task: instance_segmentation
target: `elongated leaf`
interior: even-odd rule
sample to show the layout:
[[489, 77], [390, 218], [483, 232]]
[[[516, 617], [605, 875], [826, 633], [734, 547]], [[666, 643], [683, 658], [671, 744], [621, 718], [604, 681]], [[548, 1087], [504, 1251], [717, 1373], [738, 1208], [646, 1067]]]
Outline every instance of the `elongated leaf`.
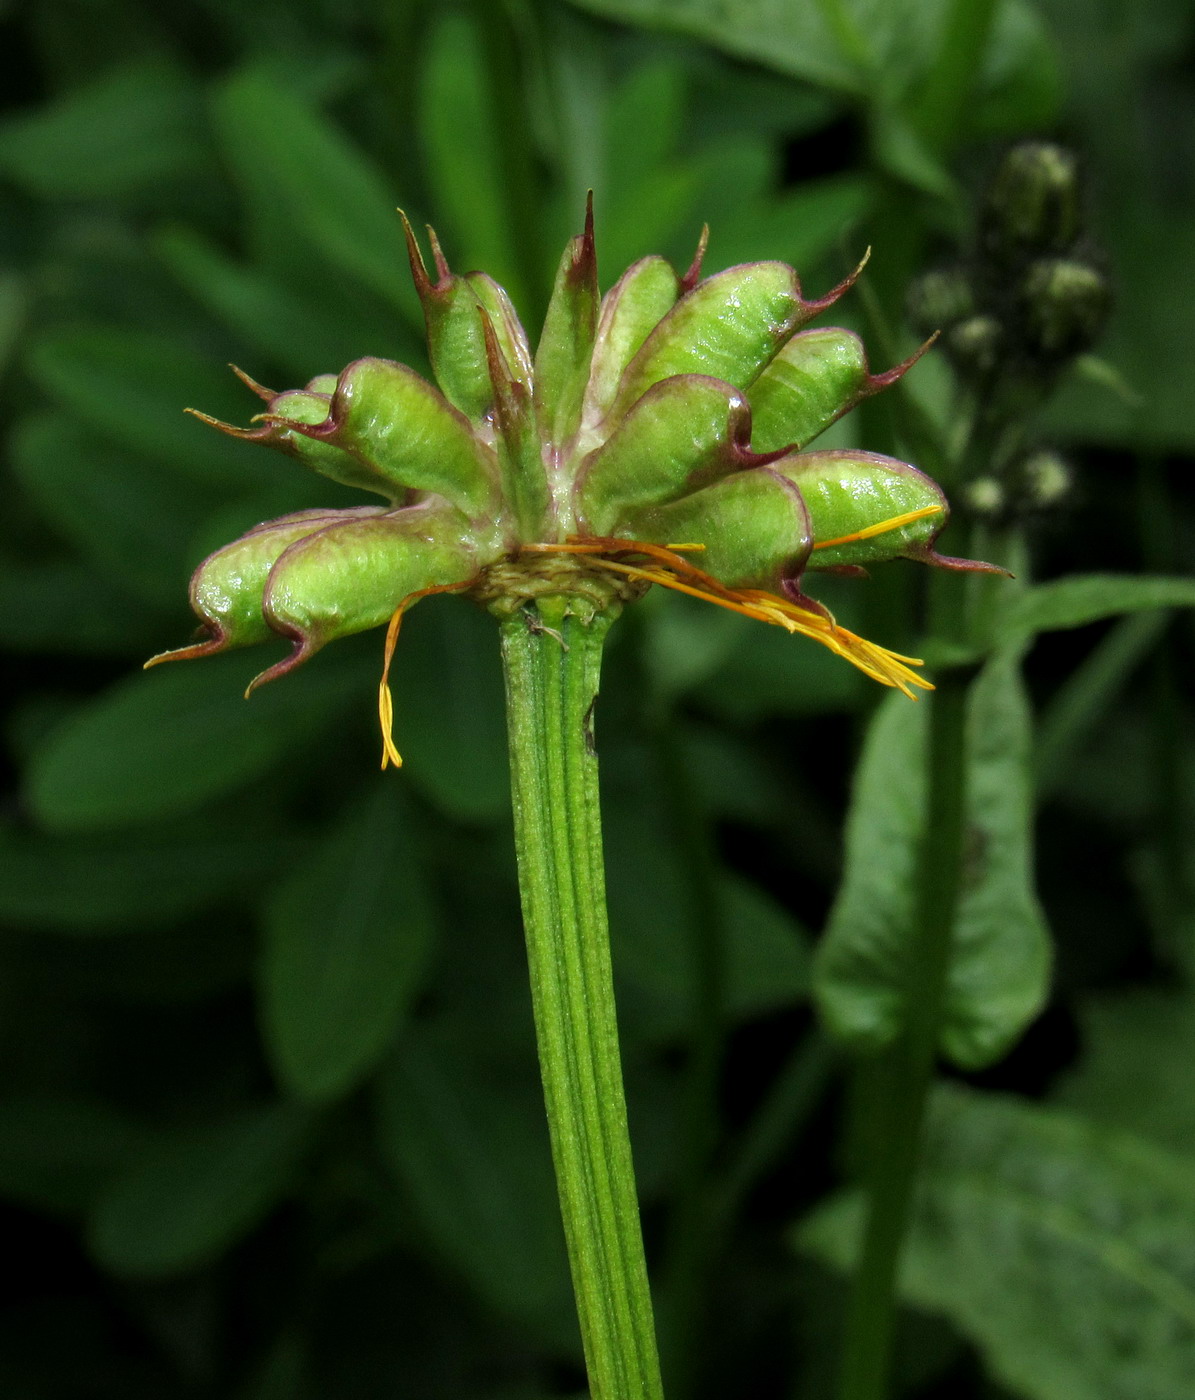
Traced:
[[145, 1144], [147, 1133], [123, 1114], [97, 1100], [40, 1096], [0, 1099], [0, 1197], [55, 1214], [74, 1215], [86, 1209], [108, 1181]]
[[[941, 1050], [954, 1063], [974, 1068], [998, 1059], [1042, 1005], [1047, 989], [1050, 944], [1033, 887], [1031, 857], [1030, 717], [1019, 674], [1018, 652], [996, 655], [976, 681], [970, 698], [967, 726], [967, 860], [954, 933]], [[835, 1035], [858, 1046], [874, 1048], [892, 1041], [903, 1025], [909, 951], [916, 905], [916, 875], [926, 796], [925, 766], [928, 711], [897, 695], [880, 707], [869, 733], [857, 778], [848, 826], [846, 873], [815, 963], [815, 992], [822, 1013]]]
[[[581, 7], [610, 19], [692, 35], [730, 53], [829, 88], [866, 97], [913, 90], [937, 58], [947, 0], [844, 0], [843, 4], [791, 3], [783, 0], [597, 0], [573, 0]], [[1006, 123], [1031, 124], [1041, 111], [1043, 86], [1042, 63], [1050, 64], [1043, 23], [1022, 0], [1006, 0], [995, 18], [992, 39], [976, 82], [977, 112], [968, 116], [977, 126], [1003, 130]], [[1045, 86], [1051, 102], [1056, 96], [1056, 82]], [[994, 108], [990, 116], [984, 111], [989, 95]]]
[[0, 126], [0, 169], [8, 178], [33, 194], [53, 199], [117, 198], [144, 190], [201, 163], [207, 154], [198, 93], [184, 72], [166, 63], [152, 60], [133, 63], [32, 112], [12, 117]]
[[136, 656], [153, 653], [165, 639], [158, 619], [147, 615], [139, 600], [95, 570], [74, 560], [53, 560], [24, 563], [0, 555], [0, 640], [7, 649], [23, 653]]
[[69, 418], [42, 417], [25, 421], [14, 438], [12, 460], [16, 475], [51, 521], [104, 571], [121, 580], [140, 597], [160, 606], [174, 600], [180, 578], [188, 571], [193, 522], [206, 505], [202, 494], [131, 454], [113, 451]]
[[302, 229], [328, 260], [397, 307], [411, 325], [422, 327], [422, 313], [407, 268], [400, 224], [394, 208], [399, 202], [381, 171], [336, 126], [262, 71], [246, 70], [233, 77], [216, 98], [216, 124], [226, 153], [252, 203], [271, 206]]
[[296, 384], [305, 384], [318, 373], [337, 371], [363, 352], [360, 328], [349, 325], [347, 317], [332, 318], [324, 308], [306, 300], [261, 269], [236, 262], [190, 228], [174, 227], [163, 231], [156, 240], [157, 251], [178, 279], [198, 301], [248, 343], [290, 371]]
[[195, 407], [227, 421], [243, 421], [255, 410], [253, 402], [225, 366], [171, 341], [141, 332], [94, 327], [56, 329], [40, 337], [31, 348], [28, 367], [36, 382], [94, 431], [165, 469], [207, 484], [251, 490], [286, 472], [286, 462], [237, 443], [183, 413], [186, 407]]
[[380, 1085], [378, 1130], [381, 1149], [434, 1246], [498, 1312], [545, 1331], [568, 1344], [574, 1336], [563, 1234], [559, 1223], [546, 1123], [537, 1088], [530, 1081], [513, 1083], [509, 1075], [489, 1071], [481, 1057], [465, 1055], [448, 1035], [425, 1028], [407, 1035]]
[[459, 270], [481, 268], [510, 292], [517, 308], [524, 297], [504, 212], [506, 207], [499, 139], [487, 103], [487, 88], [492, 80], [475, 26], [466, 15], [449, 11], [438, 20], [427, 44], [420, 77], [421, 134], [426, 152], [425, 168], [438, 219], [444, 223], [439, 232], [452, 265]]
[[295, 846], [254, 828], [230, 829], [227, 824], [188, 823], [158, 829], [135, 840], [118, 837], [62, 837], [0, 829], [0, 921], [15, 927], [78, 934], [122, 933], [134, 928], [167, 923], [220, 903], [260, 882], [262, 874], [293, 854]]
[[389, 777], [373, 781], [368, 796], [331, 831], [322, 849], [275, 892], [268, 909], [266, 947], [261, 973], [262, 1014], [267, 1047], [282, 1085], [300, 1097], [323, 1101], [345, 1093], [370, 1069], [392, 1038], [421, 982], [427, 964], [433, 930], [431, 908], [400, 787]]
[[1195, 1141], [1195, 1079], [1190, 1071], [1195, 1058], [1195, 1002], [1189, 992], [1137, 987], [1086, 999], [1078, 1009], [1084, 1052], [1081, 1060], [1060, 1082], [1057, 1093], [1060, 1104], [1110, 1128], [1130, 1131], [1176, 1152], [1189, 1153]]
[[263, 662], [256, 653], [206, 659], [131, 677], [85, 706], [52, 734], [31, 762], [26, 789], [34, 810], [49, 826], [63, 830], [84, 830], [151, 821], [182, 813], [259, 775], [290, 752], [300, 753], [348, 703], [367, 703], [368, 685], [354, 668], [329, 664], [311, 668], [243, 700], [244, 688]]
[[1195, 580], [1181, 577], [1114, 575], [1091, 574], [1074, 576], [1034, 587], [1022, 593], [1000, 623], [1000, 637], [1010, 639], [1041, 632], [1074, 628], [1122, 614], [1154, 608], [1195, 606]]
[[134, 1278], [157, 1278], [185, 1272], [213, 1259], [255, 1227], [288, 1191], [308, 1141], [312, 1121], [306, 1112], [293, 1107], [269, 1106], [206, 1126], [185, 1128], [162, 1135], [156, 1144], [116, 1177], [98, 1200], [90, 1222], [89, 1244], [98, 1261], [113, 1272]]
[[[1186, 1159], [1051, 1110], [958, 1089], [941, 1092], [936, 1102], [920, 1200], [901, 1277], [902, 1296], [921, 1307], [944, 1313], [979, 1346], [995, 1376], [1017, 1394], [1040, 1400], [1187, 1400], [1195, 1362], [1195, 1178]], [[842, 1267], [850, 1261], [860, 1219], [856, 1201], [839, 1201], [815, 1215], [800, 1232], [802, 1247]]]

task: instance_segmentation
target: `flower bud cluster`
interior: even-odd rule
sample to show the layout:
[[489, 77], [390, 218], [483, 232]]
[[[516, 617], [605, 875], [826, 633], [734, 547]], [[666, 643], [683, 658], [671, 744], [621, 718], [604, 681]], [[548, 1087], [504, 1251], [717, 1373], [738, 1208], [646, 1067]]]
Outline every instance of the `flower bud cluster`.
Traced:
[[1111, 289], [1100, 259], [1083, 234], [1081, 181], [1075, 154], [1053, 143], [1032, 141], [1018, 144], [1006, 153], [983, 195], [973, 253], [967, 258], [924, 275], [910, 292], [910, 317], [923, 334], [941, 331], [941, 346], [963, 384], [984, 397], [1003, 392], [1030, 398], [1051, 382], [1070, 361], [1091, 348], [1101, 333], [1110, 308]]

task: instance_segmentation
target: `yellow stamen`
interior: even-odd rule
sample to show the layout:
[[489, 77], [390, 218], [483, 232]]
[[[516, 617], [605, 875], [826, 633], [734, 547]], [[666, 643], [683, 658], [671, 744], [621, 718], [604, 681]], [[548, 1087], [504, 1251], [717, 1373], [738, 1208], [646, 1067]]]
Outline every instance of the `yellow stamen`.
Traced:
[[869, 526], [861, 530], [833, 539], [814, 542], [812, 547], [814, 551], [852, 542], [862, 541], [898, 529], [911, 522], [943, 512], [942, 505], [930, 505]]
[[[729, 588], [665, 546], [611, 537], [598, 539], [572, 538], [562, 545], [543, 544], [524, 547], [529, 551], [570, 553], [591, 556], [596, 566], [666, 587], [818, 641], [882, 684], [899, 689], [914, 700], [913, 686], [932, 691], [933, 685], [909, 668], [922, 665], [921, 660], [894, 653], [839, 626], [831, 616], [764, 590]], [[644, 565], [624, 563], [610, 554], [644, 555], [655, 562]]]
[[409, 607], [422, 598], [434, 594], [456, 591], [469, 586], [470, 579], [461, 582], [434, 586], [413, 592], [402, 599], [390, 619], [385, 639], [383, 671], [379, 685], [378, 708], [383, 747], [381, 768], [384, 772], [390, 764], [399, 769], [404, 762], [393, 741], [393, 699], [388, 682], [389, 673], [404, 614]]

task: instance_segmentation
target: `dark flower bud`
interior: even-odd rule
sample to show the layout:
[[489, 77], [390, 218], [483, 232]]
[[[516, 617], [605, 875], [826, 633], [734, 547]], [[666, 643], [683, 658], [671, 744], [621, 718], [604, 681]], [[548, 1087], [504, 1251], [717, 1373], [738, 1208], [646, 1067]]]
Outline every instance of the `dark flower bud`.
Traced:
[[1081, 230], [1081, 202], [1076, 155], [1063, 147], [1045, 142], [1024, 142], [1014, 147], [1005, 155], [988, 188], [981, 219], [981, 241], [987, 253], [1002, 262], [1014, 262], [1045, 253], [1063, 253], [1073, 245]]
[[1086, 351], [1096, 342], [1104, 326], [1110, 306], [1111, 294], [1107, 278], [1099, 269], [1085, 262], [1067, 258], [1040, 259], [1029, 267], [1020, 288], [1029, 349], [1049, 358], [1067, 359]]
[[953, 266], [930, 270], [913, 283], [908, 296], [909, 319], [919, 334], [929, 335], [949, 327], [973, 314], [975, 305], [973, 289], [963, 267]]

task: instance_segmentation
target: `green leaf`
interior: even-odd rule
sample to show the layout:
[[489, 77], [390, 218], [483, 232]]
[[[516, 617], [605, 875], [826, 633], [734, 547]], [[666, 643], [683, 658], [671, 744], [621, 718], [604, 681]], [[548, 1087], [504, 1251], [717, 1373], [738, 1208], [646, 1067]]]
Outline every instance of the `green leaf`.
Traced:
[[330, 261], [395, 306], [411, 326], [422, 327], [422, 313], [407, 268], [396, 198], [384, 174], [339, 129], [264, 72], [249, 69], [236, 74], [218, 94], [215, 111], [218, 134], [248, 198], [254, 206], [270, 205], [275, 219], [280, 214], [292, 221]]
[[[900, 1293], [911, 1304], [945, 1314], [979, 1347], [996, 1379], [1031, 1400], [1187, 1400], [1195, 1357], [1195, 1182], [1188, 1160], [1062, 1114], [1009, 1099], [954, 1089], [937, 1095], [924, 1163], [921, 1193], [902, 1270]], [[816, 1213], [800, 1232], [801, 1247], [840, 1267], [849, 1266], [860, 1221], [858, 1202], [838, 1200]]]
[[462, 13], [448, 13], [441, 16], [427, 40], [420, 67], [419, 130], [426, 156], [424, 167], [445, 249], [453, 266], [482, 269], [510, 292], [517, 307], [524, 293], [505, 212], [507, 206], [499, 141], [485, 95], [491, 79], [474, 24]]
[[1031, 588], [1023, 592], [1000, 621], [998, 635], [1001, 640], [1012, 640], [1039, 632], [1074, 628], [1122, 614], [1153, 608], [1195, 606], [1195, 580], [1179, 577], [1090, 574], [1073, 576]]
[[117, 199], [146, 190], [203, 163], [208, 156], [198, 92], [182, 70], [158, 59], [131, 63], [28, 113], [11, 117], [0, 126], [0, 172], [29, 193], [51, 199]]
[[0, 271], [0, 376], [7, 371], [19, 345], [24, 328], [30, 301], [29, 287], [26, 278], [14, 272]]
[[24, 421], [14, 436], [11, 459], [15, 474], [37, 502], [45, 516], [102, 569], [152, 605], [172, 601], [191, 562], [192, 523], [205, 507], [202, 494], [129, 453], [113, 451], [70, 419], [47, 416]]
[[519, 1081], [480, 1054], [466, 1054], [450, 1035], [427, 1026], [409, 1032], [380, 1083], [378, 1143], [432, 1244], [502, 1316], [533, 1326], [569, 1346], [575, 1339], [567, 1266], [542, 1101], [532, 1080]]
[[255, 411], [254, 402], [225, 366], [174, 341], [144, 332], [94, 327], [77, 327], [47, 331], [32, 344], [27, 368], [38, 385], [100, 434], [153, 462], [201, 483], [250, 490], [287, 470], [282, 462], [251, 451], [183, 413], [189, 405], [234, 423]]
[[89, 1224], [89, 1245], [96, 1259], [110, 1271], [131, 1278], [161, 1278], [185, 1272], [213, 1260], [258, 1225], [290, 1188], [310, 1136], [311, 1119], [305, 1111], [285, 1106], [269, 1106], [204, 1126], [190, 1126], [162, 1133], [157, 1143], [112, 1180], [97, 1202]]
[[[724, 51], [818, 85], [873, 101], [916, 93], [937, 58], [949, 0], [840, 0], [791, 4], [783, 0], [593, 0], [574, 0], [580, 7], [609, 19], [694, 36]], [[980, 129], [1002, 130], [1012, 114], [1028, 124], [1041, 109], [1042, 26], [1025, 17], [1022, 0], [1006, 0], [995, 20], [993, 37], [975, 79], [975, 111], [967, 116]], [[1051, 84], [1047, 92], [1052, 99], [1057, 89]]]
[[262, 1020], [267, 1049], [282, 1086], [302, 1098], [324, 1101], [346, 1093], [369, 1071], [393, 1037], [422, 982], [433, 938], [433, 915], [413, 841], [414, 833], [398, 783], [392, 775], [373, 780], [367, 798], [353, 807], [330, 831], [321, 849], [274, 892], [267, 909], [265, 950], [261, 971]]
[[212, 314], [250, 345], [286, 369], [298, 383], [305, 383], [317, 373], [336, 371], [362, 353], [360, 328], [349, 323], [348, 317], [333, 318], [325, 308], [305, 298], [258, 268], [236, 262], [199, 234], [182, 226], [164, 229], [155, 240], [155, 249], [183, 286]]
[[0, 556], [0, 642], [14, 652], [57, 654], [143, 656], [157, 649], [161, 643], [160, 624], [146, 617], [138, 601], [98, 572], [73, 560], [55, 560], [25, 563]]
[[164, 925], [220, 903], [259, 884], [262, 872], [291, 854], [291, 846], [248, 826], [239, 830], [225, 822], [162, 827], [133, 839], [118, 837], [64, 837], [0, 828], [0, 921], [15, 927], [76, 934], [123, 933], [135, 927]]
[[1195, 1079], [1190, 1071], [1195, 1058], [1195, 1004], [1189, 992], [1137, 987], [1086, 999], [1077, 1009], [1084, 1053], [1078, 1064], [1064, 1076], [1055, 1091], [1060, 1105], [1111, 1128], [1132, 1132], [1174, 1151], [1189, 1154], [1195, 1141]]
[[249, 702], [242, 699], [245, 686], [262, 664], [260, 656], [223, 656], [131, 677], [82, 707], [53, 734], [33, 758], [27, 777], [27, 794], [34, 811], [48, 826], [62, 830], [84, 830], [157, 820], [189, 811], [256, 778], [288, 754], [301, 754], [348, 703], [368, 704], [369, 689], [357, 669], [324, 663], [257, 692]]
[[845, 249], [851, 258], [862, 258], [867, 240], [853, 231], [866, 216], [877, 195], [873, 178], [855, 171], [804, 180], [795, 188], [778, 194], [776, 188], [781, 179], [773, 147], [756, 136], [739, 136], [715, 141], [695, 158], [701, 173], [701, 184], [693, 207], [710, 228], [709, 266], [717, 267], [778, 257], [803, 273], [832, 256], [834, 267], [840, 271]]
[[121, 1113], [97, 1100], [46, 1096], [0, 1099], [0, 1197], [60, 1216], [84, 1212], [115, 1172], [136, 1155], [145, 1142], [146, 1133]]
[[[1031, 721], [1015, 650], [991, 659], [971, 689], [967, 724], [967, 860], [955, 927], [940, 1051], [955, 1063], [973, 1069], [997, 1061], [1040, 1009], [1048, 989], [1050, 941], [1035, 894], [1032, 875], [1032, 808], [1029, 770]], [[857, 777], [847, 831], [846, 873], [815, 960], [815, 996], [832, 1033], [859, 1048], [874, 1049], [893, 1041], [902, 1028], [916, 893], [916, 876], [926, 797], [928, 709], [895, 695], [880, 707], [869, 731]]]
[[[746, 619], [734, 619], [733, 648], [726, 660], [700, 687], [701, 704], [737, 724], [749, 724], [769, 715], [798, 718], [850, 709], [858, 688], [856, 673], [826, 648], [807, 645], [778, 628], [761, 627]], [[835, 616], [843, 620], [835, 607]]]
[[856, 66], [841, 50], [819, 4], [810, 3], [796, 6], [774, 0], [736, 0], [729, 6], [710, 0], [574, 0], [582, 8], [612, 20], [691, 35], [715, 45], [738, 57], [746, 58], [812, 82], [849, 92], [860, 91], [863, 77]]

